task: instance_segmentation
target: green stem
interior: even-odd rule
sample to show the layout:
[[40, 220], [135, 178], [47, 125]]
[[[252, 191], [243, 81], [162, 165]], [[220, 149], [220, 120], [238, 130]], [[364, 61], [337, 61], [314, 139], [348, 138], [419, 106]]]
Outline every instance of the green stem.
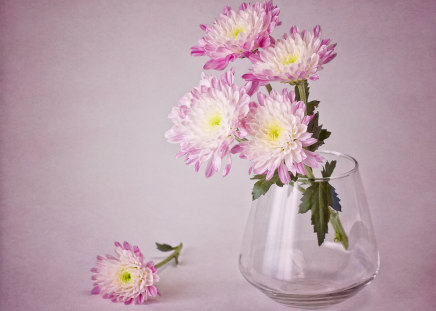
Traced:
[[272, 88], [271, 84], [269, 84], [265, 85], [265, 86], [269, 94], [271, 93], [272, 89]]
[[183, 243], [180, 243], [176, 248], [175, 246], [173, 253], [170, 255], [165, 259], [155, 265], [156, 270], [157, 269], [163, 266], [169, 262], [174, 258], [174, 259], [177, 265], [178, 263], [178, 258], [182, 249], [183, 245]]
[[329, 209], [330, 213], [330, 217], [329, 219], [335, 231], [335, 236], [334, 240], [335, 242], [339, 242], [343, 245], [344, 249], [348, 250], [349, 244], [348, 238], [343, 227], [339, 217], [339, 213], [330, 208]]
[[296, 86], [298, 89], [300, 97], [299, 100], [303, 101], [306, 105], [308, 100], [307, 95], [305, 91], [305, 86], [304, 82], [299, 82], [301, 83], [296, 84]]

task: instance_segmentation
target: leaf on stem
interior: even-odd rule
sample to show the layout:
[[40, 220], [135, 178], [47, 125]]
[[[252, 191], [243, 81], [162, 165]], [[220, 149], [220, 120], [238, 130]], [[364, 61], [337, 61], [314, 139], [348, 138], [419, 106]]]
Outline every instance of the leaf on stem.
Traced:
[[309, 102], [306, 105], [306, 109], [307, 115], [311, 115], [313, 114], [315, 110], [318, 106], [320, 102], [321, 101], [314, 100]]
[[312, 133], [314, 138], [318, 138], [319, 135], [322, 128], [322, 126], [318, 125], [319, 121], [319, 113], [317, 112], [309, 123], [307, 129], [308, 132]]
[[[253, 180], [257, 180], [253, 187], [252, 196], [253, 201], [257, 199], [261, 196], [267, 193], [271, 186], [274, 184], [282, 188], [284, 184], [281, 181], [279, 176], [277, 172], [276, 172], [270, 180], [266, 180], [266, 175], [256, 175], [251, 178]], [[294, 181], [298, 178], [290, 173], [291, 181]]]
[[[328, 182], [326, 182], [328, 186], [330, 191], [329, 202], [329, 206], [331, 207], [336, 211], [341, 211], [341, 209], [340, 200], [336, 191], [334, 187]], [[331, 177], [332, 174], [336, 166], [337, 162], [334, 160], [330, 162], [327, 161], [324, 167], [321, 172], [323, 177], [326, 178]]]
[[315, 203], [314, 201], [315, 197], [314, 193], [316, 190], [315, 183], [311, 183], [313, 184], [310, 186], [305, 190], [303, 195], [301, 201], [299, 208], [299, 213], [303, 214], [309, 211]]
[[[311, 220], [314, 230], [317, 234], [318, 243], [320, 246], [324, 242], [325, 236], [328, 232], [328, 225], [331, 215], [329, 208], [329, 206], [336, 211], [341, 211], [340, 199], [339, 198], [334, 187], [330, 185], [330, 183], [326, 181], [318, 182], [313, 181], [309, 187], [304, 192], [299, 208], [299, 213], [305, 213], [310, 210], [312, 215]], [[323, 177], [326, 178], [331, 176], [336, 166], [336, 161], [330, 161], [332, 162], [327, 162], [321, 172]], [[336, 236], [346, 247], [344, 243], [346, 236], [344, 232], [339, 238], [336, 225], [335, 230]], [[339, 221], [335, 218], [336, 224]], [[334, 215], [337, 219], [338, 216]]]
[[341, 211], [341, 209], [340, 200], [336, 191], [334, 187], [330, 185], [331, 196], [331, 200], [329, 203], [330, 206], [336, 211]]
[[336, 160], [330, 161], [332, 162], [327, 161], [324, 167], [321, 172], [323, 177], [326, 178], [330, 177], [333, 172], [334, 168], [335, 169], [337, 161]]
[[330, 215], [328, 207], [329, 203], [328, 199], [329, 195], [328, 183], [322, 182], [313, 182], [311, 186], [306, 189], [303, 196], [299, 209], [299, 213], [305, 213], [310, 210], [312, 215], [311, 218], [311, 222], [314, 228], [314, 232], [317, 233], [318, 245], [320, 246], [324, 242], [325, 236], [328, 232], [328, 224]]
[[164, 252], [166, 252], [174, 250], [175, 248], [168, 244], [161, 244], [156, 242], [155, 244], [156, 244], [158, 250]]
[[322, 128], [322, 125], [319, 125], [319, 114], [317, 111], [314, 116], [312, 120], [309, 122], [307, 130], [308, 132], [312, 133], [312, 137], [317, 139], [318, 141], [314, 144], [308, 147], [309, 150], [313, 152], [317, 150], [320, 146], [324, 144], [324, 140], [331, 136], [331, 132], [327, 130]]

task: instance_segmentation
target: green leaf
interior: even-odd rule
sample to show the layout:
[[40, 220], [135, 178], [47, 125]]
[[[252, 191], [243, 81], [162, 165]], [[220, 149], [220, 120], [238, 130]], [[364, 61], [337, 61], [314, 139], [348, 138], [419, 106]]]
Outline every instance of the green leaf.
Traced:
[[[256, 175], [250, 179], [258, 179], [258, 181], [254, 184], [252, 193], [252, 197], [253, 201], [257, 199], [261, 196], [267, 193], [270, 188], [273, 184], [275, 184], [280, 187], [283, 187], [284, 184], [281, 181], [279, 177], [277, 171], [270, 180], [266, 180], [266, 175]], [[296, 180], [296, 177], [295, 177], [291, 175], [291, 180]]]
[[156, 242], [155, 244], [156, 244], [158, 250], [164, 252], [166, 252], [171, 251], [175, 249], [175, 247], [170, 246], [172, 245], [165, 244], [161, 244]]
[[309, 122], [307, 130], [308, 132], [312, 133], [312, 137], [317, 139], [318, 141], [314, 144], [308, 147], [309, 151], [314, 151], [318, 149], [320, 146], [324, 144], [324, 140], [331, 136], [331, 132], [327, 130], [322, 128], [322, 125], [319, 125], [319, 114], [317, 111], [314, 116], [312, 120]]
[[263, 180], [259, 180], [254, 184], [252, 192], [252, 197], [253, 201], [257, 199], [261, 196], [265, 194], [269, 189], [273, 183], [271, 181]]
[[336, 211], [341, 211], [341, 210], [340, 200], [337, 193], [334, 187], [330, 185], [329, 184], [330, 188], [331, 196], [331, 200], [329, 200], [329, 205]]
[[306, 113], [307, 115], [311, 115], [313, 114], [315, 110], [318, 106], [320, 102], [321, 101], [314, 100], [309, 102], [306, 105]]
[[328, 183], [324, 182], [313, 182], [306, 190], [303, 195], [299, 208], [299, 213], [305, 213], [310, 210], [312, 215], [311, 217], [311, 221], [314, 228], [314, 232], [317, 233], [318, 245], [320, 246], [324, 242], [325, 236], [328, 231], [328, 224], [330, 215], [328, 205], [329, 207], [329, 187]]
[[322, 128], [323, 127], [318, 124], [319, 122], [319, 113], [317, 112], [309, 123], [307, 129], [308, 132], [312, 133], [312, 136], [317, 139], [321, 131]]
[[321, 129], [318, 135], [318, 141], [312, 145], [307, 148], [312, 152], [315, 151], [321, 146], [324, 144], [324, 140], [331, 136], [331, 132], [325, 129]]
[[[330, 195], [328, 199], [329, 205], [330, 206], [336, 211], [341, 211], [341, 209], [340, 200], [336, 191], [334, 187], [328, 182], [326, 182], [329, 189]], [[331, 177], [332, 174], [336, 166], [337, 162], [334, 160], [330, 162], [327, 161], [324, 167], [321, 172], [324, 178]]]
[[312, 183], [312, 185], [310, 186], [305, 190], [303, 195], [301, 201], [299, 208], [299, 213], [303, 214], [311, 210], [313, 203], [314, 205], [314, 200], [315, 196], [314, 194], [316, 186], [316, 183]]
[[330, 162], [327, 161], [324, 167], [321, 172], [323, 177], [325, 178], [330, 177], [334, 170], [336, 166], [336, 161], [334, 160]]
[[318, 244], [320, 246], [324, 243], [325, 236], [328, 232], [328, 225], [330, 214], [328, 207], [328, 197], [330, 194], [328, 191], [328, 184], [324, 182], [314, 183], [315, 187], [314, 192], [314, 199], [313, 197], [314, 204], [312, 204], [311, 213], [312, 211], [311, 221], [314, 228], [314, 232], [318, 233], [317, 234]]

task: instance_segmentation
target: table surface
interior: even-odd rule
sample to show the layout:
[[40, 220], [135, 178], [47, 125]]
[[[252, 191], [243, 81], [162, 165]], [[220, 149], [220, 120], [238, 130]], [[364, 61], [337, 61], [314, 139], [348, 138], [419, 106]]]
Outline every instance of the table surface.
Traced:
[[[126, 310], [122, 304], [114, 304], [89, 294], [91, 283], [89, 270], [95, 263], [95, 255], [112, 253], [112, 241], [125, 240], [140, 246], [147, 259], [159, 257], [153, 242], [185, 243], [179, 266], [169, 266], [161, 271], [158, 286], [163, 296], [140, 308], [158, 310], [289, 310], [272, 301], [247, 283], [238, 271], [237, 261], [243, 230], [250, 207], [251, 182], [247, 175], [248, 163], [236, 159], [229, 177], [204, 178], [204, 172], [197, 174], [181, 160], [173, 159], [178, 147], [166, 142], [162, 134], [171, 126], [166, 116], [182, 95], [198, 82], [205, 58], [192, 58], [188, 50], [201, 36], [200, 23], [211, 23], [224, 6], [220, 1], [1, 1], [1, 93], [0, 146], [1, 186], [0, 233], [1, 249], [0, 310]], [[436, 66], [436, 2], [432, 1], [335, 1], [284, 1], [276, 1], [281, 8], [282, 26], [273, 32], [277, 38], [294, 24], [306, 29], [321, 23], [325, 35], [338, 43], [338, 57], [320, 72], [321, 79], [311, 84], [311, 98], [321, 99], [321, 122], [334, 133], [325, 147], [351, 154], [358, 159], [370, 206], [381, 255], [381, 270], [376, 280], [352, 299], [326, 310], [436, 310], [435, 292], [436, 222], [435, 170], [436, 96], [434, 85]], [[234, 65], [238, 79], [248, 68], [248, 61], [243, 60]], [[236, 8], [239, 2], [229, 1]]]

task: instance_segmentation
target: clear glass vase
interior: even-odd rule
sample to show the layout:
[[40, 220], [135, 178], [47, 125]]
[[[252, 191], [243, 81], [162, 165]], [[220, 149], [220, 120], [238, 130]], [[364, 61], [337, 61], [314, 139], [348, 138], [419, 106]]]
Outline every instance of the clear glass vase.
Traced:
[[[324, 162], [336, 160], [336, 166], [331, 177], [322, 178], [321, 169], [314, 170], [314, 179], [301, 178], [292, 184], [281, 187], [273, 185], [266, 194], [254, 201], [245, 230], [239, 261], [240, 272], [253, 285], [275, 301], [298, 308], [315, 309], [338, 303], [352, 296], [375, 278], [379, 268], [379, 256], [370, 215], [356, 160], [350, 156], [335, 152], [324, 151], [319, 153], [324, 157]], [[311, 212], [299, 213], [303, 190], [314, 183], [327, 183], [335, 189], [340, 201], [341, 211], [331, 213], [328, 225], [328, 231], [321, 246], [311, 222]]]

